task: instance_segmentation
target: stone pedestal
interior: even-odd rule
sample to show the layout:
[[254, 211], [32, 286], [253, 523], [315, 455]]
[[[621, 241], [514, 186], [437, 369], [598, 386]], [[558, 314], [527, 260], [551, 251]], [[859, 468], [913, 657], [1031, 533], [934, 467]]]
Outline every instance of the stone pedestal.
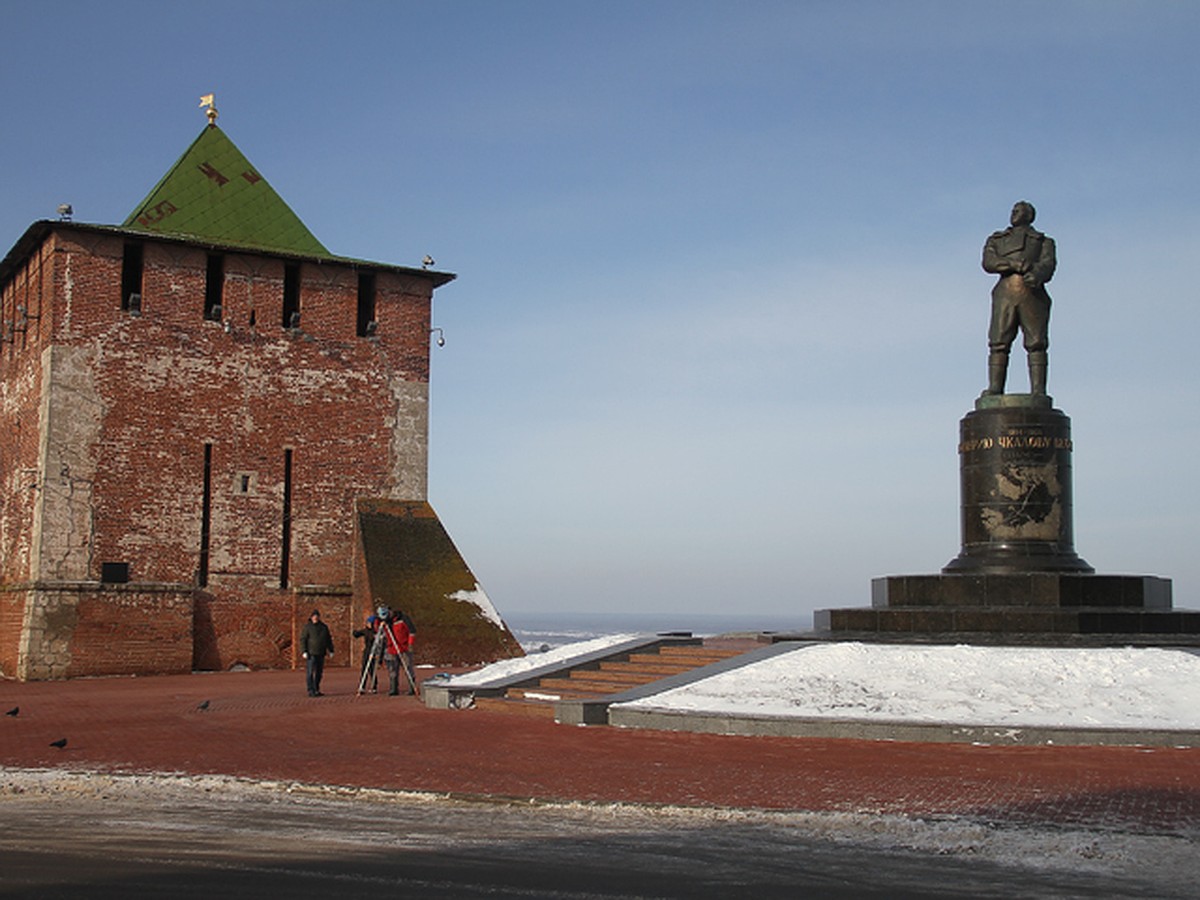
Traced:
[[1041, 571], [1086, 572], [1094, 570], [1074, 552], [1070, 418], [1052, 407], [1050, 397], [1029, 395], [984, 396], [960, 422], [961, 554], [943, 568], [944, 573], [1003, 573]]
[[872, 607], [818, 610], [815, 614], [815, 629], [849, 638], [899, 640], [907, 639], [988, 642], [1010, 641], [1070, 644], [1097, 638], [1099, 643], [1160, 643], [1170, 635], [1173, 643], [1195, 644], [1200, 638], [1200, 612], [1172, 609], [1171, 580], [1152, 576], [1110, 575], [1041, 572], [1021, 574], [952, 575], [942, 574], [889, 576], [872, 579]]
[[957, 641], [1069, 644], [1090, 643], [1200, 643], [1200, 612], [1172, 609], [1171, 581], [1151, 575], [1099, 575], [1074, 552], [1070, 420], [1043, 395], [984, 395], [960, 422], [961, 552], [937, 574], [889, 576], [872, 580], [872, 607], [818, 610], [813, 618], [816, 631], [834, 639]]

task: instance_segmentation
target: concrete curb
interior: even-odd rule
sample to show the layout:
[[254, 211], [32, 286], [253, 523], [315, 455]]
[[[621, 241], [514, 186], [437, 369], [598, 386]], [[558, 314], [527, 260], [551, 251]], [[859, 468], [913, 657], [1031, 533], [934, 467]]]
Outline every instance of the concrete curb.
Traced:
[[608, 710], [608, 724], [618, 727], [735, 735], [852, 739], [876, 741], [1007, 745], [1200, 747], [1200, 732], [1157, 730], [974, 726], [950, 723], [918, 723], [910, 721], [751, 716], [613, 707]]

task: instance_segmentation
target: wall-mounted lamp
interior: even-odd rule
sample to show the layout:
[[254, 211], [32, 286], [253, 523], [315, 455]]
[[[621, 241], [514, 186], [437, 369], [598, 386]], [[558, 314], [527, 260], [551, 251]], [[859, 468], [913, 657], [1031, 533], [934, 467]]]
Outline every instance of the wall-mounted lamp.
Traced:
[[436, 343], [438, 347], [445, 347], [445, 342], [443, 330], [441, 327], [433, 327], [430, 331], [431, 335], [435, 333], [437, 334]]

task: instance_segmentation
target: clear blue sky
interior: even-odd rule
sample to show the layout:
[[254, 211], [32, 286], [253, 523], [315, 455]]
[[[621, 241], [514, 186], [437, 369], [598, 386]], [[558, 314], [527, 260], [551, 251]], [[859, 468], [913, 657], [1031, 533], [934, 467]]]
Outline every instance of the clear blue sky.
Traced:
[[[8, 2], [4, 3], [4, 138], [0, 145], [0, 241], [6, 250], [30, 224], [70, 201], [80, 222], [119, 223], [205, 125], [198, 96], [215, 91], [222, 127], [332, 252], [415, 266], [426, 252], [460, 278], [436, 294], [434, 316], [448, 343], [433, 354], [430, 499], [500, 612], [547, 610], [678, 613], [755, 613], [774, 624], [805, 624], [813, 608], [868, 604], [871, 576], [935, 572], [959, 552], [957, 426], [984, 385], [990, 278], [978, 266], [982, 243], [1022, 197], [1038, 206], [1038, 225], [1058, 240], [1048, 390], [1073, 421], [1076, 550], [1099, 571], [1173, 577], [1177, 605], [1200, 608], [1197, 338], [1200, 306], [1193, 269], [1200, 240], [1199, 4], [1188, 2], [569, 2]], [[1012, 386], [1027, 383], [1018, 351]]]

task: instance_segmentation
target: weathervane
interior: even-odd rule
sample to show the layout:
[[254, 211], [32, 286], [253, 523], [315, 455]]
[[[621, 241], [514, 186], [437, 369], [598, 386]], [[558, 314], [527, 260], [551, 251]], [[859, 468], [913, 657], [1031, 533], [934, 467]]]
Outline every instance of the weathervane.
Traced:
[[215, 125], [219, 114], [214, 102], [214, 94], [211, 93], [201, 96], [199, 105], [201, 108], [208, 107], [206, 114], [210, 125]]

